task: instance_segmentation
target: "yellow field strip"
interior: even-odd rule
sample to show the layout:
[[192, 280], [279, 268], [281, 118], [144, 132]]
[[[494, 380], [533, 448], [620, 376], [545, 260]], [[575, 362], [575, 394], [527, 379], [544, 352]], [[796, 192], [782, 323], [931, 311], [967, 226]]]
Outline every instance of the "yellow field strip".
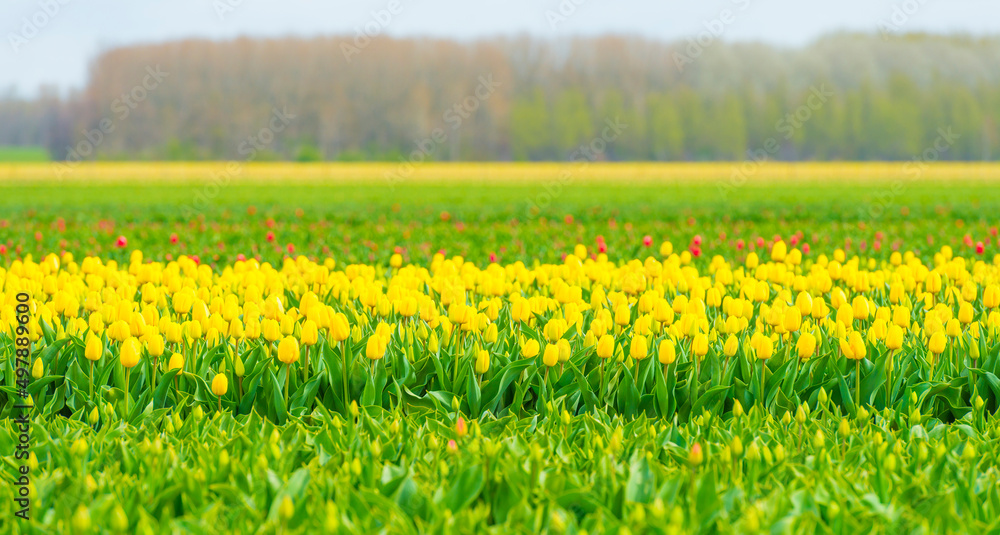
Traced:
[[410, 165], [405, 163], [286, 163], [201, 162], [193, 163], [158, 162], [101, 162], [70, 165], [59, 163], [0, 163], [0, 184], [64, 182], [69, 183], [101, 183], [200, 182], [213, 181], [260, 183], [274, 182], [315, 183], [416, 182], [420, 183], [455, 182], [539, 182], [554, 181], [630, 183], [651, 182], [679, 183], [745, 179], [757, 183], [777, 182], [874, 181], [909, 180], [934, 181], [1000, 181], [1000, 163], [987, 162], [959, 163], [872, 162], [802, 163], [770, 162], [758, 165], [752, 162], [710, 163], [431, 163]]

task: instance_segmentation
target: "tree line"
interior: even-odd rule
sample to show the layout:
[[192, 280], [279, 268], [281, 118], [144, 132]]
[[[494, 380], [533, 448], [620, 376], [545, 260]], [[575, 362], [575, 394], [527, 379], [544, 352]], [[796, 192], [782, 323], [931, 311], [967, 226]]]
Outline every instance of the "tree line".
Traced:
[[[946, 132], [950, 143], [937, 157], [956, 160], [997, 159], [1000, 154], [1000, 39], [957, 36], [834, 34], [796, 50], [755, 43], [715, 42], [704, 48], [691, 41], [668, 43], [616, 36], [552, 40], [518, 37], [463, 43], [445, 40], [376, 38], [346, 55], [344, 45], [352, 38], [193, 40], [123, 47], [104, 52], [93, 61], [85, 87], [63, 96], [49, 88], [32, 98], [0, 97], [0, 145], [41, 145], [57, 159], [260, 160], [568, 160], [601, 137], [608, 124], [618, 125], [619, 134], [585, 157], [606, 160], [735, 160], [758, 154], [781, 160], [903, 160], [919, 157]], [[280, 131], [272, 127], [276, 114], [282, 117]]]

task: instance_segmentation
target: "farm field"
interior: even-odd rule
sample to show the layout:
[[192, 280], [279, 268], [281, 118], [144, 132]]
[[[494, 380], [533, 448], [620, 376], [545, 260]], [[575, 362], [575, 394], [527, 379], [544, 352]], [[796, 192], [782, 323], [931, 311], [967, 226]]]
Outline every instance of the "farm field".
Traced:
[[[428, 164], [409, 171], [395, 164], [82, 164], [57, 177], [56, 164], [0, 164], [0, 416], [3, 451], [17, 451], [21, 394], [30, 394], [30, 499], [35, 533], [511, 533], [994, 532], [1000, 529], [1000, 418], [1000, 165], [899, 163], [871, 164], [566, 164]], [[19, 503], [5, 499], [0, 527], [15, 518]], [[23, 462], [9, 455], [4, 468], [14, 475]], [[2, 483], [9, 496], [20, 492], [12, 476]]]

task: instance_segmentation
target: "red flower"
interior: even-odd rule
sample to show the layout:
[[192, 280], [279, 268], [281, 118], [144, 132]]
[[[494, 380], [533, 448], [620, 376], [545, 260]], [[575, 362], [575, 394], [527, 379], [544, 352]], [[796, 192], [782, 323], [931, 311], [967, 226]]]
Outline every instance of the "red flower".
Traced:
[[756, 246], [759, 248], [763, 248], [765, 244], [765, 241], [763, 237], [757, 237], [756, 242]]
[[745, 243], [743, 239], [738, 239], [736, 242], [736, 246], [737, 250], [743, 250], [745, 246]]
[[275, 236], [273, 232], [268, 232], [266, 235], [266, 241], [269, 242], [274, 242], [275, 238]]
[[607, 246], [604, 242], [600, 242], [598, 245], [598, 249], [599, 253], [606, 253], [607, 251]]
[[647, 235], [643, 237], [642, 242], [645, 247], [649, 247], [652, 245], [653, 241], [652, 237], [649, 235]]
[[490, 253], [489, 257], [489, 261], [490, 263], [494, 263], [497, 261], [497, 257], [496, 253]]
[[293, 244], [290, 243], [286, 245], [287, 252], [290, 254], [294, 253], [295, 248]]
[[984, 242], [980, 241], [976, 243], [976, 253], [980, 255], [984, 253], [985, 249]]
[[808, 254], [810, 250], [810, 246], [807, 244], [803, 244], [803, 245], [801, 248], [802, 254]]
[[565, 224], [572, 224], [574, 220], [573, 216], [568, 214], [564, 217], [564, 220]]
[[695, 246], [699, 246], [702, 244], [703, 238], [699, 235], [695, 235], [693, 238], [692, 242]]
[[7, 253], [7, 249], [6, 245], [0, 244], [0, 255], [4, 255]]
[[123, 248], [127, 246], [127, 241], [126, 237], [122, 236], [119, 236], [115, 242], [115, 246], [119, 248]]
[[692, 245], [689, 249], [690, 253], [695, 257], [700, 257], [702, 252], [701, 248], [697, 245]]
[[171, 244], [175, 244], [177, 243], [179, 239], [176, 233], [172, 233], [169, 238]]
[[240, 261], [245, 261], [246, 259], [244, 254], [240, 253], [237, 256], [237, 260]]

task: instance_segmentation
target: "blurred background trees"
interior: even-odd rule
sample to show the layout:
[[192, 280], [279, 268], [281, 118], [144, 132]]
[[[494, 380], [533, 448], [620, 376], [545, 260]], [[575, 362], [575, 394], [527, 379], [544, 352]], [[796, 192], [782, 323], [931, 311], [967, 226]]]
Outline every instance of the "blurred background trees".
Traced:
[[[628, 128], [596, 158], [611, 160], [737, 160], [776, 143], [772, 158], [787, 160], [897, 160], [917, 157], [948, 127], [958, 136], [942, 159], [987, 160], [1000, 157], [1000, 39], [907, 35], [885, 39], [879, 35], [835, 34], [796, 50], [754, 43], [715, 43], [701, 50], [687, 42], [663, 43], [635, 38], [607, 37], [549, 41], [525, 37], [462, 43], [444, 40], [376, 38], [347, 59], [342, 47], [353, 38], [194, 40], [111, 49], [93, 60], [87, 85], [67, 95], [48, 87], [29, 100], [0, 92], [0, 146], [45, 147], [54, 159], [61, 159], [104, 119], [114, 125], [88, 159], [245, 159], [245, 142], [260, 143], [255, 159], [317, 160], [390, 160], [411, 158], [417, 150], [433, 160], [566, 160], [580, 146], [600, 136], [608, 120], [619, 120]], [[142, 82], [148, 67], [158, 66], [169, 75], [123, 118], [119, 100]], [[278, 109], [295, 116], [284, 130], [256, 140]], [[482, 90], [482, 76], [498, 84], [492, 92]]]

